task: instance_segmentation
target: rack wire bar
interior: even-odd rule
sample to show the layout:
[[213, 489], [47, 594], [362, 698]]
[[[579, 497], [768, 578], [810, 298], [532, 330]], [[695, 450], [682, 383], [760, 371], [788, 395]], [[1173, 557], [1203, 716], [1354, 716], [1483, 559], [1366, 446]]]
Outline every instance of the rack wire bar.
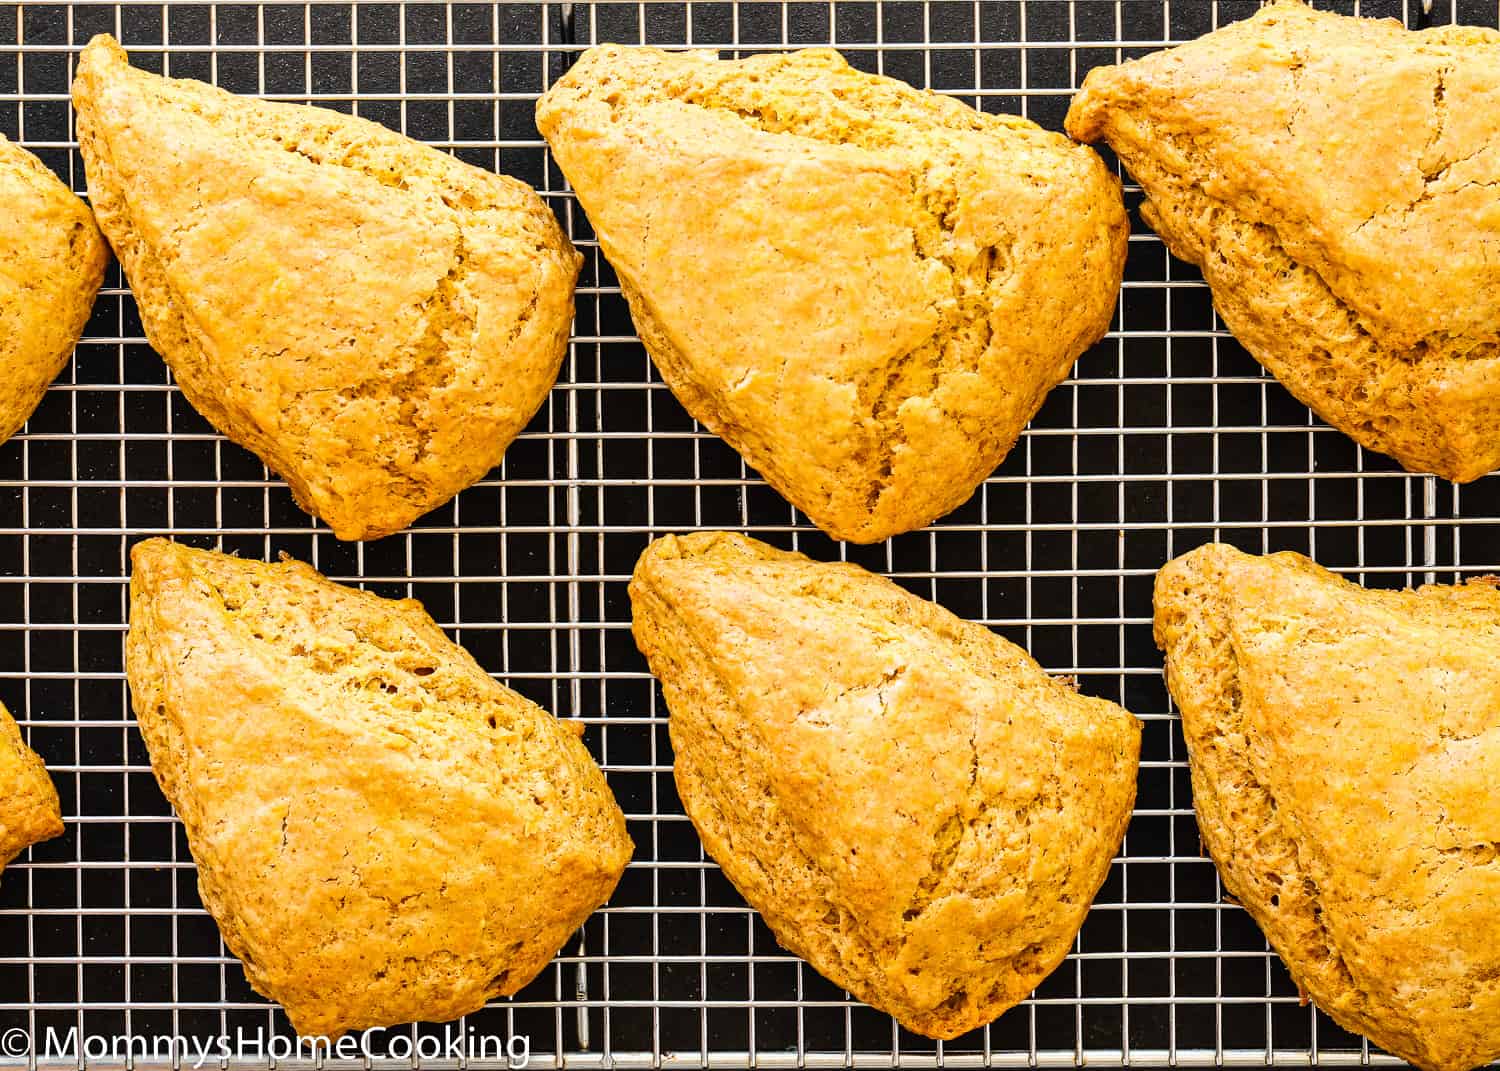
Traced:
[[[1152, 573], [1170, 557], [1216, 537], [1258, 552], [1294, 548], [1371, 586], [1398, 586], [1500, 571], [1500, 476], [1461, 487], [1404, 472], [1318, 423], [1247, 356], [1214, 316], [1206, 286], [1137, 220], [1114, 327], [1052, 395], [1013, 453], [970, 502], [930, 528], [870, 548], [835, 544], [817, 532], [681, 410], [649, 363], [608, 264], [532, 123], [532, 102], [587, 44], [608, 40], [748, 52], [833, 44], [858, 65], [1056, 128], [1087, 69], [1192, 38], [1255, 10], [1255, 0], [993, 0], [953, 2], [433, 3], [37, 3], [0, 3], [0, 128], [84, 192], [67, 94], [77, 50], [97, 31], [116, 33], [142, 66], [252, 94], [353, 112], [539, 187], [585, 256], [575, 333], [557, 389], [497, 472], [403, 534], [367, 545], [343, 544], [309, 520], [255, 458], [225, 441], [186, 404], [149, 348], [123, 277], [113, 267], [75, 360], [22, 434], [0, 448], [0, 695], [54, 769], [70, 830], [18, 860], [0, 880], [0, 1067], [194, 1067], [194, 1051], [96, 1054], [98, 1043], [259, 1037], [204, 1067], [513, 1067], [520, 1050], [430, 1054], [447, 1026], [396, 1028], [352, 1058], [281, 1053], [292, 1034], [284, 1016], [250, 990], [201, 906], [185, 841], [150, 773], [122, 677], [129, 546], [157, 533], [269, 560], [282, 551], [385, 595], [413, 595], [495, 675], [563, 717], [579, 719], [627, 814], [638, 852], [615, 897], [527, 990], [457, 1024], [463, 1035], [525, 1044], [529, 1065], [585, 1068], [1392, 1064], [1306, 1005], [1249, 917], [1229, 903], [1198, 846], [1181, 732], [1165, 691], [1150, 626]], [[853, 559], [1023, 644], [1051, 671], [1075, 675], [1084, 691], [1122, 702], [1146, 723], [1138, 807], [1117, 862], [1069, 958], [1027, 1001], [984, 1030], [942, 1045], [904, 1032], [785, 953], [702, 851], [673, 791], [664, 707], [629, 636], [625, 585], [637, 555], [655, 535], [699, 528], [736, 528], [819, 557]], [[1367, 0], [1330, 6], [1419, 22], [1500, 22], [1496, 0]], [[45, 1043], [73, 1032], [81, 1048], [54, 1054]]]

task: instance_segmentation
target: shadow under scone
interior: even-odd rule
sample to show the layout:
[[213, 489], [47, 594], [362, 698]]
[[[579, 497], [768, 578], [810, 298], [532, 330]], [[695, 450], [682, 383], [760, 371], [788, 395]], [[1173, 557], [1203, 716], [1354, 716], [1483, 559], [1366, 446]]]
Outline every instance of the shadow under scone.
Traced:
[[924, 526], [962, 504], [1004, 458], [1045, 397], [1109, 324], [1123, 270], [1128, 228], [1118, 183], [1092, 151], [1016, 116], [981, 114], [960, 102], [856, 70], [828, 49], [719, 62], [708, 55], [606, 45], [591, 49], [538, 101], [537, 123], [583, 206], [631, 307], [635, 325], [663, 378], [690, 414], [728, 442], [776, 489], [830, 536], [865, 543]]
[[196, 81], [167, 79], [133, 68], [117, 44], [102, 36], [83, 49], [72, 93], [94, 211], [126, 272], [148, 339], [167, 361], [186, 398], [218, 430], [255, 453], [287, 482], [298, 503], [345, 539], [373, 539], [399, 530], [487, 474], [538, 409], [554, 382], [566, 347], [580, 259], [537, 194], [520, 181], [481, 170], [364, 120], [323, 109], [237, 97]]
[[1118, 705], [1079, 694], [1046, 674], [1025, 652], [992, 633], [851, 564], [822, 564], [732, 533], [702, 533], [659, 539], [642, 555], [630, 586], [635, 637], [666, 697], [678, 793], [708, 852], [784, 945], [852, 994], [928, 1037], [952, 1038], [987, 1023], [1023, 998], [1065, 957], [1120, 844], [1134, 799], [1141, 726]]
[[413, 600], [394, 602], [333, 583], [301, 563], [248, 562], [155, 539], [134, 548], [127, 667], [133, 704], [158, 780], [186, 829], [204, 903], [255, 990], [281, 1003], [297, 1032], [316, 1037], [412, 1021], [445, 1021], [476, 1011], [490, 998], [520, 991], [614, 888], [632, 854], [623, 816], [577, 731], [489, 677]]
[[1224, 322], [1248, 351], [1319, 416], [1369, 449], [1389, 454], [1409, 470], [1469, 482], [1500, 466], [1500, 32], [1457, 25], [1410, 33], [1394, 20], [1352, 19], [1293, 2], [1279, 2], [1190, 44], [1089, 73], [1070, 110], [1066, 128], [1082, 141], [1106, 140], [1147, 195], [1141, 211], [1175, 255], [1200, 267]]
[[1463, 1071], [1500, 1056], [1500, 784], [1500, 586], [1492, 579], [1399, 592], [1362, 589], [1289, 552], [1259, 558], [1213, 543], [1170, 562], [1158, 575], [1155, 594], [1157, 643], [1166, 651], [1168, 684], [1182, 714], [1199, 829], [1227, 890], [1258, 922], [1299, 986], [1333, 1019], [1416, 1065], [1435, 1071]]

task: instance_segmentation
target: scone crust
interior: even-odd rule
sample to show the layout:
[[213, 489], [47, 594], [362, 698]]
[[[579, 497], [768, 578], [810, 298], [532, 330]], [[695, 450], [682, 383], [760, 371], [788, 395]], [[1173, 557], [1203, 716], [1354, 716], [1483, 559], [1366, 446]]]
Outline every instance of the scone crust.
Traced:
[[1201, 267], [1223, 320], [1246, 349], [1321, 418], [1369, 448], [1392, 456], [1408, 469], [1468, 482], [1500, 466], [1500, 146], [1500, 33], [1457, 25], [1409, 32], [1396, 21], [1346, 17], [1283, 0], [1192, 43], [1131, 62], [1091, 71], [1070, 108], [1066, 129], [1081, 141], [1107, 141], [1147, 194], [1141, 213], [1177, 256]]
[[167, 79], [133, 68], [114, 40], [98, 36], [81, 53], [73, 94], [91, 201], [131, 283], [148, 339], [167, 361], [187, 399], [221, 432], [254, 452], [287, 482], [299, 504], [347, 540], [373, 539], [399, 530], [487, 474], [544, 401], [561, 365], [572, 317], [572, 291], [581, 260], [536, 192], [519, 181], [482, 170], [363, 120], [324, 109], [237, 97], [199, 82]]
[[15, 435], [36, 408], [46, 390], [66, 364], [88, 320], [108, 259], [108, 250], [87, 205], [34, 156], [0, 134], [0, 203], [5, 209], [0, 225], [0, 443]]
[[720, 61], [709, 55], [603, 44], [589, 50], [537, 103], [537, 124], [583, 206], [629, 302], [638, 332], [667, 384], [692, 415], [728, 442], [784, 496], [833, 537], [867, 543], [923, 526], [963, 503], [1003, 458], [1047, 394], [1109, 325], [1123, 268], [1128, 226], [1117, 181], [1093, 152], [1018, 117], [979, 113], [959, 102], [856, 70], [830, 49]]
[[491, 678], [412, 600], [394, 602], [330, 582], [304, 564], [247, 562], [157, 539], [134, 547], [127, 663], [132, 700], [157, 778], [183, 823], [198, 870], [201, 897], [256, 991], [281, 1003], [297, 1032], [318, 1037], [396, 1023], [452, 1020], [528, 983], [614, 888], [633, 850], [620, 809], [576, 731]]
[[1207, 545], [1167, 564], [1157, 578], [1155, 632], [1166, 657], [1168, 685], [1182, 715], [1199, 829], [1227, 890], [1256, 920], [1300, 987], [1337, 1022], [1424, 1069], [1462, 1071], [1500, 1057], [1500, 807], [1492, 799], [1500, 759], [1500, 589], [1492, 578], [1402, 592], [1361, 589], [1291, 552], [1256, 558], [1224, 545]]
[[58, 794], [42, 760], [26, 743], [18, 726], [4, 705], [0, 703], [0, 869], [11, 861], [21, 852], [34, 844], [62, 835], [64, 830]]
[[679, 796], [710, 854], [785, 946], [851, 993], [927, 1037], [952, 1038], [982, 1025], [1024, 998], [1065, 957], [1121, 841], [1134, 799], [1140, 732], [1138, 721], [1114, 704], [1078, 695], [1000, 637], [853, 565], [818, 563], [732, 533], [703, 533], [658, 539], [642, 555], [630, 586], [635, 636], [666, 696]]

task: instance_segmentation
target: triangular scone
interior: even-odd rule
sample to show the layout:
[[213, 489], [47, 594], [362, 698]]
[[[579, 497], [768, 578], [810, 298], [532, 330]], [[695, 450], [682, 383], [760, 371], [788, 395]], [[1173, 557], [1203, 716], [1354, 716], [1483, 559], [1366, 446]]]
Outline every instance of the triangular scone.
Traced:
[[1500, 465], [1500, 33], [1453, 26], [1410, 33], [1394, 20], [1359, 19], [1315, 10], [1295, 1], [1274, 4], [1188, 45], [1089, 73], [1068, 114], [1067, 129], [1082, 141], [1106, 140], [1147, 194], [1141, 212], [1177, 256], [1201, 267], [1225, 323], [1249, 352], [1319, 416], [1366, 447], [1391, 455], [1407, 468], [1468, 482]]
[[64, 832], [58, 795], [42, 760], [26, 743], [18, 726], [4, 706], [0, 703], [0, 869], [28, 847], [60, 835]]
[[366, 121], [323, 109], [237, 97], [196, 81], [166, 79], [132, 68], [115, 41], [100, 36], [83, 49], [72, 93], [93, 208], [129, 279], [148, 338], [170, 365], [185, 396], [218, 430], [255, 453], [286, 480], [299, 503], [345, 539], [372, 539], [401, 529], [485, 475], [538, 409], [557, 376], [572, 318], [572, 291], [580, 259], [537, 194], [520, 181], [483, 171]]
[[1339, 1023], [1424, 1069], [1462, 1071], [1500, 1056], [1500, 792], [1500, 588], [1493, 579], [1400, 592], [1361, 589], [1293, 553], [1254, 557], [1226, 546], [1209, 544], [1168, 564], [1157, 577], [1155, 629], [1187, 740], [1199, 828], [1227, 889], [1254, 917], [1300, 987]]
[[36, 158], [0, 135], [0, 325], [0, 443], [11, 437], [31, 416], [49, 385], [67, 363], [89, 317], [108, 259], [108, 250], [87, 205]]
[[281, 1003], [299, 1033], [317, 1036], [417, 1020], [442, 1021], [476, 1011], [490, 997], [514, 993], [530, 981], [614, 888], [632, 852], [622, 813], [576, 731], [489, 677], [414, 601], [393, 602], [330, 582], [304, 564], [248, 562], [155, 539], [134, 547], [127, 668], [134, 708], [159, 782], [186, 829], [204, 903], [257, 991]]
[[1022, 999], [1065, 957], [1120, 844], [1134, 799], [1141, 727], [1131, 715], [1112, 703], [1079, 695], [1006, 640], [851, 564], [821, 564], [735, 534], [707, 533], [659, 539], [640, 558], [630, 587], [635, 636], [667, 698], [678, 792], [709, 853], [785, 946], [833, 981], [923, 1036], [952, 1038], [988, 1022]]
[[868, 543], [925, 525], [963, 503], [1002, 460], [1049, 391], [1108, 326], [1123, 268], [1128, 227], [1117, 181], [1091, 151], [1016, 116], [980, 114], [962, 103], [855, 70], [827, 49], [722, 62], [707, 55], [603, 45], [589, 50], [538, 103], [537, 123], [583, 205], [631, 306], [635, 324], [664, 379], [690, 413], [729, 443], [793, 504], [833, 537]]

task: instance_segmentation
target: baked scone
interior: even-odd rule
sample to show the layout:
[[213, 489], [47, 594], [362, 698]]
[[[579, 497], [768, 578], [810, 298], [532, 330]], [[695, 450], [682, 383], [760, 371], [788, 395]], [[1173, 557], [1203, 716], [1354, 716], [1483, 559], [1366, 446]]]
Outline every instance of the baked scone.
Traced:
[[1435, 1071], [1462, 1071], [1500, 1056], [1500, 774], [1500, 588], [1494, 578], [1400, 592], [1361, 589], [1291, 552], [1258, 557], [1210, 544], [1169, 563], [1158, 575], [1155, 593], [1155, 637], [1166, 653], [1168, 685], [1182, 713], [1199, 828], [1229, 893], [1251, 913], [1299, 986], [1334, 1020], [1416, 1065]]
[[25, 423], [71, 355], [89, 317], [108, 259], [108, 251], [88, 207], [36, 157], [0, 135], [0, 204], [5, 206], [0, 224], [0, 443], [14, 435]]
[[42, 760], [26, 743], [19, 728], [4, 705], [0, 703], [0, 869], [29, 847], [64, 833], [58, 794]]
[[164, 79], [130, 67], [125, 52], [109, 37], [96, 37], [81, 53], [72, 95], [93, 208], [129, 279], [149, 341], [168, 362], [184, 395], [220, 432], [251, 450], [287, 481], [298, 503], [347, 540], [373, 539], [401, 529], [487, 474], [544, 401], [565, 355], [579, 257], [536, 192], [517, 180], [483, 171], [366, 121], [325, 109], [240, 98], [196, 81]]
[[248, 562], [154, 538], [134, 547], [127, 667], [134, 708], [159, 782], [183, 823], [198, 870], [201, 897], [254, 989], [281, 1004], [299, 1034], [318, 1036], [418, 1020], [448, 1021], [525, 986], [613, 890], [632, 852], [621, 811], [576, 731], [489, 677], [464, 650], [451, 642], [416, 601], [390, 601], [328, 581], [305, 564]]
[[589, 49], [537, 104], [537, 123], [582, 204], [628, 299], [639, 334], [666, 382], [690, 414], [728, 442], [785, 497], [834, 538], [868, 543], [924, 526], [964, 502], [1005, 456], [1048, 392], [1108, 327], [1122, 275], [1128, 226], [1117, 181], [1093, 152], [1016, 116], [981, 114], [959, 102], [853, 69], [835, 52], [823, 49], [721, 62], [710, 55], [606, 45]]
[[1023, 651], [990, 632], [851, 564], [823, 564], [732, 533], [702, 533], [658, 539], [640, 557], [630, 587], [636, 641], [662, 685], [668, 707], [678, 793], [707, 850], [784, 945], [849, 992], [927, 1037], [951, 1038], [987, 1023], [1025, 997], [1066, 956], [1121, 841], [1134, 801], [1140, 729], [1136, 719], [1114, 704], [1081, 695], [1049, 676]]
[[1067, 130], [1082, 141], [1106, 141], [1146, 192], [1142, 213], [1175, 255], [1200, 267], [1224, 322], [1250, 353], [1320, 417], [1364, 446], [1392, 456], [1408, 469], [1468, 482], [1500, 465], [1500, 33], [1458, 25], [1410, 32], [1397, 23], [1319, 12], [1294, 0], [1265, 6], [1255, 15], [1181, 47], [1089, 73], [1068, 114]]

